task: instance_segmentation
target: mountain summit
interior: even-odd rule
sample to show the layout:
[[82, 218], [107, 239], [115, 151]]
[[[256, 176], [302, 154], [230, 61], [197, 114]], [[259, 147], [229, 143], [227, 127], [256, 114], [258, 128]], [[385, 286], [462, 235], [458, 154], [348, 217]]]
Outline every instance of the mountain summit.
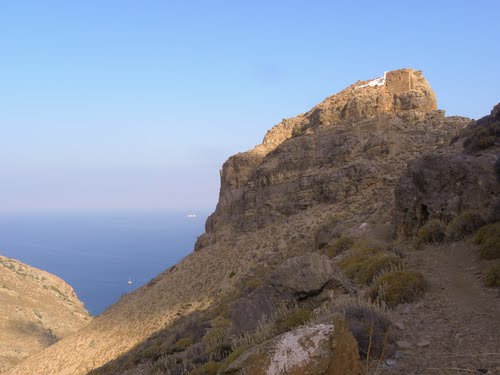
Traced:
[[[359, 81], [340, 92], [326, 99], [306, 113], [291, 119], [286, 119], [268, 131], [262, 143], [250, 151], [234, 155], [224, 163], [221, 174], [221, 188], [217, 209], [207, 222], [205, 235], [201, 237], [196, 245], [198, 249], [214, 241], [218, 230], [227, 224], [245, 230], [264, 226], [274, 221], [278, 217], [286, 216], [319, 203], [332, 203], [352, 197], [358, 183], [368, 183], [367, 177], [377, 171], [377, 179], [381, 189], [390, 194], [392, 185], [380, 179], [383, 175], [386, 180], [395, 176], [409, 158], [432, 149], [438, 144], [442, 144], [464, 124], [471, 120], [460, 118], [444, 118], [444, 111], [438, 111], [434, 93], [421, 72], [409, 68], [384, 73], [383, 77], [365, 81]], [[290, 199], [291, 194], [295, 195], [295, 199]]]

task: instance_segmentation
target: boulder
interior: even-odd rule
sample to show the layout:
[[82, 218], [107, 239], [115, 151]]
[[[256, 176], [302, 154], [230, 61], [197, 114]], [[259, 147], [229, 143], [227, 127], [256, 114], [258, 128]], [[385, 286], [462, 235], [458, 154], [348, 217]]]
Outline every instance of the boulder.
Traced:
[[332, 261], [328, 257], [314, 253], [310, 253], [301, 256], [290, 258], [278, 266], [271, 275], [271, 282], [275, 288], [284, 294], [291, 292], [295, 298], [300, 299], [315, 295], [321, 292], [325, 285], [331, 281], [340, 286], [340, 272]]
[[269, 375], [302, 375], [306, 374], [315, 375], [350, 375], [358, 374], [359, 368], [359, 356], [356, 342], [350, 332], [341, 325], [323, 324], [313, 324], [300, 327], [292, 331], [285, 333], [246, 351], [225, 370], [222, 374]]
[[250, 332], [256, 329], [260, 321], [266, 317], [270, 318], [279, 306], [280, 300], [275, 288], [269, 285], [260, 286], [248, 295], [237, 299], [231, 306], [231, 314], [232, 328], [235, 334], [239, 335], [245, 332]]

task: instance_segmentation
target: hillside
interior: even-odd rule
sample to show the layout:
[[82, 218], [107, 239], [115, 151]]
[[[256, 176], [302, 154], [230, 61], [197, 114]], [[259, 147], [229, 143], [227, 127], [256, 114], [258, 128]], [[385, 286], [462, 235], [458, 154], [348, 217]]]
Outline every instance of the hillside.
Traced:
[[[219, 203], [206, 224], [206, 232], [197, 241], [194, 252], [141, 288], [126, 296], [76, 334], [31, 357], [7, 374], [84, 374], [116, 358], [94, 374], [214, 373], [225, 363], [227, 373], [287, 374], [288, 353], [296, 353], [298, 374], [310, 365], [309, 373], [334, 374], [346, 360], [351, 364], [342, 374], [355, 373], [359, 365], [358, 350], [366, 355], [366, 349], [353, 328], [360, 315], [381, 316], [374, 306], [355, 301], [373, 299], [391, 307], [420, 298], [428, 286], [420, 272], [406, 269], [405, 253], [407, 245], [395, 243], [394, 234], [398, 232], [403, 240], [409, 240], [430, 218], [442, 219], [444, 226], [469, 206], [460, 204], [458, 210], [442, 217], [428, 205], [425, 214], [417, 204], [414, 212], [404, 206], [420, 199], [401, 176], [412, 174], [406, 170], [408, 162], [429, 156], [462, 138], [470, 119], [446, 116], [437, 107], [435, 95], [421, 72], [403, 68], [373, 80], [359, 81], [327, 99], [306, 113], [279, 123], [267, 133], [262, 143], [250, 151], [232, 156], [222, 167]], [[375, 286], [385, 271], [390, 277], [402, 275], [421, 284], [421, 290], [401, 301], [384, 301], [383, 290]], [[489, 171], [484, 193], [498, 197], [498, 184], [492, 186]], [[309, 337], [317, 337], [311, 350], [299, 344]], [[380, 321], [389, 349], [388, 324], [382, 316]], [[349, 325], [358, 342], [354, 340], [342, 324]], [[342, 310], [347, 323], [336, 320]], [[290, 342], [297, 342], [292, 351], [285, 350]], [[488, 223], [496, 219], [493, 214], [484, 218]], [[385, 341], [377, 348], [383, 356]], [[308, 321], [313, 325], [292, 329]], [[232, 354], [234, 363], [227, 363], [226, 357]], [[495, 137], [490, 149], [497, 150]], [[477, 200], [471, 194], [466, 202]], [[412, 229], [406, 229], [406, 223], [412, 223]], [[328, 349], [333, 342], [337, 350]], [[482, 209], [482, 204], [470, 208]], [[266, 357], [275, 352], [273, 359]]]
[[0, 372], [7, 370], [34, 353], [38, 352], [80, 329], [91, 322], [91, 318], [71, 287], [59, 278], [47, 272], [31, 267], [16, 260], [0, 256]]

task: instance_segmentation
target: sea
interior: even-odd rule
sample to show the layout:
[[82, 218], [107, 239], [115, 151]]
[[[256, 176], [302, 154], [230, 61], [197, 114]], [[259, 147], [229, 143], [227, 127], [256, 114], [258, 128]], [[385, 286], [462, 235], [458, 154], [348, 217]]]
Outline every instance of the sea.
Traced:
[[204, 232], [204, 223], [209, 213], [171, 212], [101, 212], [97, 213], [28, 213], [0, 214], [0, 254], [18, 260], [56, 275], [71, 285], [90, 313], [95, 316], [101, 313], [123, 295], [145, 284], [155, 276], [176, 263], [192, 251], [197, 237]]

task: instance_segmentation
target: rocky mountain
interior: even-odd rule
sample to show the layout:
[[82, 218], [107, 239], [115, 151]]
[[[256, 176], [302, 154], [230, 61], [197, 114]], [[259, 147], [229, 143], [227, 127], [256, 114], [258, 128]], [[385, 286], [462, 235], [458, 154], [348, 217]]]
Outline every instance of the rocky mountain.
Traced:
[[[408, 244], [395, 242], [395, 234], [408, 239], [432, 218], [443, 218], [443, 228], [470, 203], [460, 205], [456, 211], [441, 215], [433, 202], [427, 203], [428, 194], [419, 194], [420, 188], [440, 181], [426, 182], [414, 188], [412, 168], [426, 158], [440, 153], [451, 155], [468, 130], [472, 120], [460, 117], [447, 117], [437, 107], [435, 95], [420, 71], [403, 69], [385, 73], [383, 77], [357, 82], [297, 117], [284, 120], [269, 131], [261, 144], [249, 151], [232, 156], [222, 167], [219, 204], [206, 223], [206, 231], [197, 241], [194, 252], [141, 288], [126, 296], [76, 334], [31, 357], [7, 373], [12, 374], [145, 374], [303, 374], [354, 374], [360, 366], [359, 357], [376, 358], [375, 365], [385, 356], [394, 355], [396, 344], [389, 317], [384, 315], [383, 306], [396, 311], [399, 305], [421, 299], [429, 288], [426, 275], [413, 268], [405, 269], [414, 262]], [[481, 209], [492, 197], [497, 198], [497, 186], [485, 185], [481, 203], [470, 208]], [[493, 214], [480, 219], [486, 224], [495, 219]], [[477, 198], [461, 192], [462, 201]], [[493, 169], [487, 156], [482, 166]], [[493, 148], [497, 145], [498, 134], [493, 132]]]
[[72, 288], [61, 279], [47, 272], [29, 266], [11, 258], [0, 256], [0, 372], [7, 370], [22, 361], [27, 357], [42, 350], [78, 330], [89, 323], [92, 319]]

